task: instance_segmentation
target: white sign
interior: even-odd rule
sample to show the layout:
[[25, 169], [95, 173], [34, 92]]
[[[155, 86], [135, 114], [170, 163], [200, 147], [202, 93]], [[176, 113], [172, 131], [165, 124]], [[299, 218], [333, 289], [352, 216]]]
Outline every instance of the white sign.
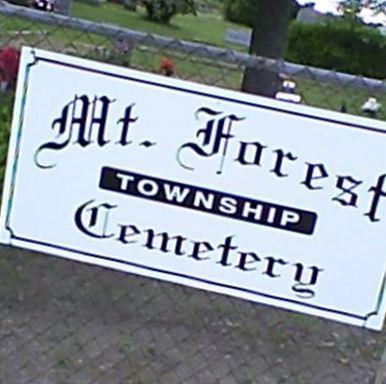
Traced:
[[24, 48], [22, 54], [1, 217], [1, 239], [3, 243], [45, 252], [64, 257], [264, 303], [374, 329], [381, 329], [385, 312], [384, 290], [386, 250], [386, 132], [384, 123], [376, 121], [229, 91], [43, 51]]

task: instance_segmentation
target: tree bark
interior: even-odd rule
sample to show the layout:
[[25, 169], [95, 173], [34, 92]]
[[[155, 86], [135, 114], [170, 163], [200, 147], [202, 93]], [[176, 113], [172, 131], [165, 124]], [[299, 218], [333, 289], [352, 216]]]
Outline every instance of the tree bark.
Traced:
[[[255, 0], [259, 2], [258, 9], [258, 13], [256, 16], [249, 50], [249, 54], [276, 59], [282, 59], [286, 48], [289, 25], [294, 12], [295, 2], [292, 0]], [[264, 96], [273, 97], [277, 91], [280, 83], [279, 73], [276, 72], [274, 68], [265, 68], [248, 68], [245, 70], [242, 87], [242, 91], [249, 93], [262, 95]]]

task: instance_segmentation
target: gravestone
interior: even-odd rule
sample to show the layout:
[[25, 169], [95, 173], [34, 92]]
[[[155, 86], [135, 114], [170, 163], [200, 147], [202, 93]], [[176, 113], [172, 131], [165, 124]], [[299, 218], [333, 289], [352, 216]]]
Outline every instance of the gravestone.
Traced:
[[251, 39], [251, 31], [243, 30], [241, 30], [227, 29], [225, 39], [227, 43], [229, 43], [244, 46], [249, 47]]

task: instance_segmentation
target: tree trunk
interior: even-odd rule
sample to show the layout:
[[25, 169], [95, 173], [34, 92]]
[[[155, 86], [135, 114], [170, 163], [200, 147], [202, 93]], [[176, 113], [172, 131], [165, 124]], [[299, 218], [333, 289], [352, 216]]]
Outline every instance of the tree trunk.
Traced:
[[[277, 59], [282, 59], [286, 48], [289, 25], [294, 12], [295, 4], [293, 0], [255, 0], [259, 2], [258, 9], [258, 13], [255, 20], [249, 51], [250, 54], [265, 57]], [[274, 68], [246, 68], [243, 81], [242, 91], [254, 94], [259, 94], [264, 96], [273, 97], [277, 91], [280, 83], [279, 73], [276, 72]]]

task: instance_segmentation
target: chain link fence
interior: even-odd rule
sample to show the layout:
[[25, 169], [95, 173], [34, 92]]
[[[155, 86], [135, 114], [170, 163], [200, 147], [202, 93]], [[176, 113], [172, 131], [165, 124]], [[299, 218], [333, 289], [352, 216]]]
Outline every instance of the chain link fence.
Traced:
[[[355, 384], [381, 384], [386, 382], [382, 369], [382, 356], [386, 341], [386, 332], [379, 333], [189, 288], [25, 251], [2, 247], [0, 257], [0, 384], [227, 384]], [[37, 11], [0, 2], [0, 46], [33, 46], [158, 73], [161, 57], [171, 58], [175, 64], [177, 77], [239, 91], [245, 68], [263, 68], [296, 80], [304, 104], [361, 115], [363, 101], [375, 96], [383, 107], [376, 117], [384, 120], [386, 104], [386, 82], [249, 56], [244, 54], [190, 42], [183, 42], [103, 24]], [[8, 126], [11, 111], [2, 105], [1, 116]]]

